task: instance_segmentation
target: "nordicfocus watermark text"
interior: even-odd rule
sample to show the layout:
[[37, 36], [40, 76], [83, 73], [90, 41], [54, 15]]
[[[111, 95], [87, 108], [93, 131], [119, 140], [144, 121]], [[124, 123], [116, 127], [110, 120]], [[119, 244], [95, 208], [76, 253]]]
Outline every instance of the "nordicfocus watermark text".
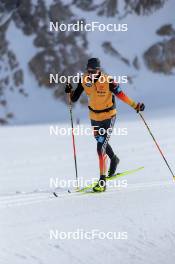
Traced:
[[[56, 83], [56, 84], [60, 83], [61, 84], [71, 83], [71, 82], [75, 83], [75, 84], [80, 82], [83, 83], [83, 82], [90, 83], [90, 84], [95, 82], [96, 78], [96, 74], [92, 74], [90, 80], [88, 75], [84, 77], [84, 73], [77, 73], [74, 75], [69, 75], [67, 76], [63, 75], [59, 75], [57, 72], [56, 74], [50, 73], [49, 76], [49, 80], [50, 84]], [[99, 75], [98, 82], [100, 83], [104, 83], [106, 82], [110, 84], [111, 83], [115, 82], [124, 84], [128, 83], [128, 76], [126, 75], [110, 75], [104, 76], [106, 75], [101, 75], [100, 77]]]
[[85, 231], [84, 229], [78, 229], [74, 231], [60, 231], [56, 229], [57, 230], [50, 230], [49, 232], [49, 236], [50, 240], [91, 240], [96, 240], [94, 239], [102, 240], [106, 240], [104, 239], [111, 240], [127, 240], [128, 238], [128, 234], [127, 232], [113, 231], [107, 231], [109, 232], [102, 231], [99, 229], [93, 229], [89, 231]]
[[56, 21], [57, 22], [50, 21], [49, 27], [49, 31], [52, 32], [54, 31], [59, 32], [59, 31], [62, 32], [68, 31], [81, 32], [85, 31], [90, 32], [97, 32], [95, 31], [104, 32], [104, 31], [111, 32], [124, 32], [128, 31], [128, 26], [129, 25], [125, 24], [108, 23], [108, 24], [101, 23], [98, 21], [92, 21], [88, 23], [85, 23], [85, 21], [81, 20], [74, 23], [69, 23], [67, 24], [62, 22]]
[[[98, 182], [98, 178], [93, 178], [89, 180], [85, 180], [84, 178], [72, 179], [68, 180], [57, 178], [50, 178], [50, 180], [49, 185], [51, 189], [54, 188], [67, 188], [68, 190], [71, 188], [81, 188], [88, 187], [88, 186], [93, 184], [97, 182]], [[118, 189], [126, 188], [128, 187], [128, 183], [126, 179], [122, 179], [122, 180], [111, 181], [107, 181], [106, 184], [107, 188], [120, 188]]]
[[99, 136], [109, 135], [122, 136], [127, 136], [128, 134], [128, 130], [126, 127], [120, 128], [116, 128], [115, 126], [112, 130], [112, 128], [104, 129], [105, 128], [100, 128], [97, 126], [87, 127], [83, 125], [79, 125], [73, 128], [73, 129], [70, 127], [60, 127], [56, 125], [57, 126], [50, 126], [49, 128], [49, 132], [50, 136], [68, 136], [72, 135], [72, 131], [75, 136], [92, 136], [96, 133], [98, 133]]

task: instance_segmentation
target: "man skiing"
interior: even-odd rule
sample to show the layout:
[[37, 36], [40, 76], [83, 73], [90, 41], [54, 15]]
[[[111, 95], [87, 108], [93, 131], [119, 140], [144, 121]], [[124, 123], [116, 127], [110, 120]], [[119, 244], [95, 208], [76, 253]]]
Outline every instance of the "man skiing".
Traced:
[[[115, 98], [116, 97], [129, 105], [137, 111], [144, 111], [145, 107], [144, 103], [137, 103], [126, 95], [124, 93], [121, 89], [118, 83], [114, 82], [109, 76], [100, 71], [100, 60], [97, 58], [92, 58], [88, 60], [87, 67], [87, 72], [84, 73], [82, 80], [79, 81], [77, 88], [73, 92], [71, 84], [67, 84], [65, 90], [66, 93], [70, 93], [70, 97], [72, 102], [76, 102], [84, 90], [89, 99], [89, 115], [94, 132], [94, 136], [97, 142], [97, 150], [99, 161], [100, 177], [98, 183], [94, 186], [93, 191], [98, 192], [105, 191], [106, 187], [106, 177], [112, 177], [115, 173], [117, 166], [119, 163], [119, 159], [114, 152], [112, 148], [108, 142], [115, 122], [117, 111], [116, 109]], [[108, 176], [106, 176], [107, 172], [107, 155], [110, 160], [110, 166], [108, 172]]]

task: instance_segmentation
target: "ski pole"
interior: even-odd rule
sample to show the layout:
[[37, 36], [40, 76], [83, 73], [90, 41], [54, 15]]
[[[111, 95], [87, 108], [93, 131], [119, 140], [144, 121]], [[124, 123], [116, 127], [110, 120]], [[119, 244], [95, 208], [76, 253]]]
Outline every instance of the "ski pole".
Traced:
[[144, 123], [146, 127], [149, 132], [149, 134], [150, 134], [158, 149], [166, 164], [173, 177], [174, 181], [175, 179], [175, 175], [172, 170], [169, 164], [168, 163], [168, 162], [165, 157], [160, 147], [151, 131], [149, 127], [142, 114], [139, 112], [139, 114]]
[[77, 189], [79, 188], [78, 181], [78, 172], [77, 165], [76, 150], [75, 142], [74, 131], [73, 117], [72, 110], [72, 105], [70, 93], [68, 93], [68, 103], [70, 115], [71, 124], [72, 132], [72, 140], [73, 150], [74, 160], [75, 166], [75, 170], [77, 185]]

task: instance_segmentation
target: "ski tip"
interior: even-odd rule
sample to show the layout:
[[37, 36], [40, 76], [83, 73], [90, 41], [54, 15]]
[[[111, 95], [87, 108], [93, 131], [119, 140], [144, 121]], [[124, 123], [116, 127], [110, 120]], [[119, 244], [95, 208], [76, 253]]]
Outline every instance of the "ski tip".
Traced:
[[53, 194], [56, 198], [57, 197], [59, 196], [55, 193], [57, 192], [53, 192]]

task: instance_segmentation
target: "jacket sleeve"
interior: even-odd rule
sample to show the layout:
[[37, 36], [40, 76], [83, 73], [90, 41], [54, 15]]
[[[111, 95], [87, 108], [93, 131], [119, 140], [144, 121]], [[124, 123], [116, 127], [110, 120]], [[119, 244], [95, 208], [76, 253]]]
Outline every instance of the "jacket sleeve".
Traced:
[[77, 87], [73, 92], [72, 90], [71, 96], [71, 100], [72, 102], [76, 102], [79, 98], [84, 90], [82, 84], [81, 85], [81, 80], [80, 80], [77, 86]]
[[118, 83], [114, 82], [111, 82], [110, 85], [110, 91], [115, 94], [115, 96], [121, 100], [135, 109], [137, 105], [137, 103], [132, 99], [125, 94], [120, 87]]

